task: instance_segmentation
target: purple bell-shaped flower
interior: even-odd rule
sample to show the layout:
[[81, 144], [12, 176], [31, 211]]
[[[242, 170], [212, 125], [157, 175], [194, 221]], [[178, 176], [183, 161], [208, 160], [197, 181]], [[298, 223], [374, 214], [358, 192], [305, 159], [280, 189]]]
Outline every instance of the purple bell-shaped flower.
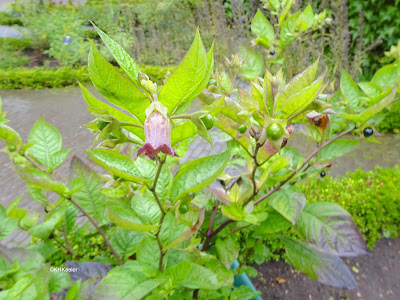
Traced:
[[173, 156], [178, 156], [175, 151], [171, 146], [171, 136], [170, 121], [168, 117], [164, 111], [164, 113], [160, 112], [167, 108], [162, 106], [159, 102], [155, 105], [150, 108], [151, 112], [146, 111], [146, 119], [144, 125], [145, 139], [145, 143], [143, 147], [138, 150], [138, 156], [144, 152], [148, 157], [153, 158], [160, 152]]

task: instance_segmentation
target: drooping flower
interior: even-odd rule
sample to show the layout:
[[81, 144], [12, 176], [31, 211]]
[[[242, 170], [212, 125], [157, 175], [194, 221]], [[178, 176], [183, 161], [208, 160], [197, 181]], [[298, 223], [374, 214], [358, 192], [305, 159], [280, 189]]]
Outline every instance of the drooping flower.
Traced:
[[140, 148], [137, 155], [139, 155], [144, 152], [148, 157], [153, 158], [160, 152], [173, 156], [178, 156], [175, 152], [171, 145], [171, 136], [170, 121], [168, 117], [166, 112], [166, 108], [158, 102], [153, 102], [151, 106], [146, 110], [146, 119], [144, 125], [145, 138], [145, 142], [144, 147]]

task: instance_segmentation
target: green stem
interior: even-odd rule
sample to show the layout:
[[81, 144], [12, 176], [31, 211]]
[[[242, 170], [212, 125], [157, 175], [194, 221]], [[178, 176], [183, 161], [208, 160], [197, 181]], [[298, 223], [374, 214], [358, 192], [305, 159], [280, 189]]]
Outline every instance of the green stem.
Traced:
[[121, 259], [115, 250], [112, 246], [110, 242], [107, 238], [105, 234], [102, 229], [97, 223], [86, 211], [80, 204], [75, 201], [70, 197], [65, 197], [65, 198], [73, 203], [88, 219], [97, 230], [99, 233], [103, 238], [108, 247], [111, 251], [118, 262], [122, 267], [123, 263]]
[[159, 160], [158, 161], [158, 166], [154, 180], [153, 184], [149, 189], [152, 193], [160, 209], [161, 213], [160, 221], [159, 222], [159, 228], [156, 234], [156, 238], [158, 243], [160, 252], [159, 267], [159, 272], [162, 272], [163, 259], [166, 253], [167, 252], [163, 251], [163, 246], [159, 235], [161, 230], [162, 225], [166, 214], [166, 212], [156, 192], [157, 183], [163, 166], [166, 160], [166, 157], [163, 158]]

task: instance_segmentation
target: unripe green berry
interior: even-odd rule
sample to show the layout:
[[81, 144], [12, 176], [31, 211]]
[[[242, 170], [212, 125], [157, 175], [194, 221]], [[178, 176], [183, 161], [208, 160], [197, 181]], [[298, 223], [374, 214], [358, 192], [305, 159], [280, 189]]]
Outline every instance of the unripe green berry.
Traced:
[[271, 123], [267, 128], [267, 137], [272, 140], [275, 141], [279, 139], [282, 135], [284, 130], [282, 126], [276, 123]]
[[248, 127], [244, 124], [241, 124], [240, 126], [239, 124], [238, 131], [240, 134], [244, 134], [246, 132], [247, 128]]
[[17, 150], [16, 146], [12, 145], [11, 144], [8, 148], [9, 152], [15, 152]]
[[205, 126], [207, 130], [211, 130], [209, 129], [213, 128], [214, 124], [214, 120], [212, 115], [209, 114], [204, 117], [202, 118], [201, 119]]
[[109, 123], [105, 121], [101, 120], [98, 120], [97, 123], [97, 127], [100, 129], [98, 130], [103, 130]]
[[217, 86], [217, 81], [214, 79], [210, 79], [208, 83], [208, 86], [213, 85], [213, 86]]

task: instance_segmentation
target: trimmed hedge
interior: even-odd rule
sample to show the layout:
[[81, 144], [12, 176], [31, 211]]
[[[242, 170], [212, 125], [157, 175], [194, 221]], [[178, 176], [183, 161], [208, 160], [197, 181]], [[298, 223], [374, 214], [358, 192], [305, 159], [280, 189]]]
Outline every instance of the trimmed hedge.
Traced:
[[311, 180], [307, 183], [300, 185], [300, 188], [307, 198], [307, 203], [326, 201], [336, 203], [342, 206], [351, 214], [361, 233], [367, 242], [368, 247], [372, 250], [376, 241], [383, 236], [387, 238], [394, 238], [400, 236], [400, 195], [399, 191], [400, 183], [400, 167], [396, 165], [393, 169], [386, 169], [377, 166], [376, 171], [370, 171], [366, 172], [359, 169], [352, 173], [347, 173], [347, 176], [338, 179], [327, 177], [323, 179]]
[[[56, 69], [51, 69], [44, 67], [29, 69], [21, 67], [12, 69], [2, 70], [0, 68], [0, 89], [33, 89], [56, 88], [77, 85], [76, 79], [82, 83], [90, 82], [90, 80], [86, 66], [77, 69], [73, 69], [69, 67], [60, 67]], [[172, 72], [175, 67], [163, 67], [143, 65], [140, 67], [141, 71], [147, 74], [151, 80], [161, 84], [167, 72]]]
[[2, 11], [0, 11], [0, 25], [6, 25], [10, 26], [15, 25], [23, 26], [23, 23], [20, 17], [12, 17], [9, 13]]

